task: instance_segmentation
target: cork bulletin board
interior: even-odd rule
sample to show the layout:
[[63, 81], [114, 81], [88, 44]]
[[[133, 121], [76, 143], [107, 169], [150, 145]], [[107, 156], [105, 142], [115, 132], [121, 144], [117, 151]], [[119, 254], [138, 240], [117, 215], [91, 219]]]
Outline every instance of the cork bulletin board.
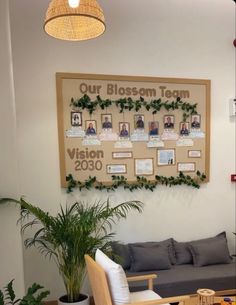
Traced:
[[[210, 120], [210, 80], [144, 77], [61, 73], [57, 73], [56, 78], [60, 161], [61, 183], [62, 187], [66, 187], [66, 176], [72, 174], [75, 180], [84, 181], [91, 176], [96, 176], [97, 180], [106, 183], [111, 182], [112, 175], [123, 175], [131, 182], [136, 180], [138, 176], [144, 176], [151, 180], [157, 175], [170, 176], [176, 176], [181, 171], [195, 177], [197, 170], [205, 173], [209, 182]], [[189, 105], [195, 105], [195, 111], [184, 118], [182, 106], [175, 109], [174, 102], [178, 99], [187, 110]], [[103, 105], [92, 109], [86, 106], [86, 98], [90, 99], [88, 104], [96, 100], [102, 101]], [[155, 112], [151, 106], [152, 102], [173, 105], [169, 108], [164, 105]], [[141, 105], [136, 112], [135, 107], [128, 109], [127, 99], [130, 104]], [[122, 99], [126, 99], [126, 105], [121, 111]]]

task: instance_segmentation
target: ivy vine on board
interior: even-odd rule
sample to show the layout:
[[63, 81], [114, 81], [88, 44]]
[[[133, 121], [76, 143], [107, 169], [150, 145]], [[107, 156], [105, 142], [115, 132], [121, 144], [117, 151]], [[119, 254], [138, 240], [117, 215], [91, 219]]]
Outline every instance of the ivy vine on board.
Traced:
[[89, 190], [92, 188], [99, 190], [103, 190], [112, 191], [116, 190], [118, 187], [122, 187], [126, 190], [135, 191], [133, 190], [144, 189], [152, 191], [159, 185], [163, 185], [171, 187], [177, 185], [186, 185], [195, 188], [200, 189], [200, 183], [206, 179], [206, 175], [197, 170], [196, 177], [193, 178], [180, 172], [178, 176], [174, 177], [173, 176], [169, 177], [155, 175], [155, 180], [149, 180], [142, 176], [137, 176], [137, 181], [131, 183], [126, 180], [128, 179], [123, 176], [119, 176], [113, 175], [112, 178], [112, 182], [109, 184], [105, 184], [101, 182], [97, 181], [96, 177], [89, 176], [89, 178], [83, 182], [75, 180], [70, 173], [66, 178], [67, 184], [67, 193], [71, 193], [74, 188], [79, 188], [79, 190], [85, 189]]
[[83, 110], [86, 109], [90, 115], [98, 109], [104, 110], [114, 105], [118, 108], [120, 113], [127, 111], [135, 110], [137, 112], [143, 108], [148, 111], [152, 111], [153, 116], [159, 111], [163, 109], [167, 111], [174, 110], [183, 110], [183, 121], [185, 122], [190, 115], [198, 114], [197, 111], [197, 103], [191, 104], [192, 103], [182, 101], [180, 97], [178, 97], [173, 101], [162, 101], [161, 98], [155, 99], [148, 102], [142, 97], [134, 101], [131, 97], [125, 98], [121, 98], [117, 100], [103, 99], [98, 95], [95, 100], [91, 100], [89, 96], [85, 94], [84, 96], [78, 99], [71, 98], [71, 102], [70, 106]]

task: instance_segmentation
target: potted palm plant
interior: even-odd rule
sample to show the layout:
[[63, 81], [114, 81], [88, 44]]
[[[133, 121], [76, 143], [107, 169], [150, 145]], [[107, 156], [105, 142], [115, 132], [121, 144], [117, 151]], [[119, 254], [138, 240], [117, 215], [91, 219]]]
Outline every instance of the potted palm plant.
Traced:
[[[115, 234], [112, 231], [112, 225], [122, 218], [126, 218], [129, 211], [134, 210], [141, 212], [143, 205], [140, 201], [130, 201], [119, 204], [113, 207], [108, 200], [104, 202], [96, 202], [92, 204], [86, 204], [82, 202], [77, 202], [64, 208], [61, 207], [57, 215], [53, 216], [23, 199], [18, 200], [6, 198], [1, 198], [0, 203], [14, 202], [21, 206], [21, 218], [23, 222], [22, 228], [23, 232], [28, 228], [36, 227], [36, 233], [31, 237], [25, 240], [25, 247], [36, 246], [42, 254], [54, 259], [61, 275], [66, 289], [66, 295], [62, 296], [59, 301], [68, 303], [72, 303], [85, 300], [87, 297], [81, 293], [81, 289], [86, 273], [86, 269], [84, 257], [85, 254], [94, 255], [96, 249], [99, 248], [106, 252], [110, 251], [110, 245]], [[33, 219], [28, 217], [33, 215]]]

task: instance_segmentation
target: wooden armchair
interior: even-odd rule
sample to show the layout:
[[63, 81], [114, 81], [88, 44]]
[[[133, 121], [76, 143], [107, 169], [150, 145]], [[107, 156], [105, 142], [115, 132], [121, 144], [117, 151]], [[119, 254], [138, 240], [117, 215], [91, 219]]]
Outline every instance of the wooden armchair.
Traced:
[[[89, 256], [85, 254], [85, 258], [88, 274], [95, 303], [95, 305], [114, 305], [112, 299], [107, 278], [106, 273], [102, 267], [97, 263]], [[190, 296], [179, 296], [175, 297], [161, 298], [159, 295], [152, 291], [153, 287], [153, 280], [157, 276], [154, 274], [145, 275], [130, 277], [127, 278], [128, 282], [130, 281], [147, 280], [148, 282], [148, 290], [144, 291], [145, 292], [147, 291], [152, 293], [151, 298], [147, 299], [141, 299], [138, 297], [131, 298], [131, 303], [123, 305], [155, 305], [171, 303], [180, 302], [184, 302], [190, 298]], [[129, 294], [135, 294], [141, 296], [143, 292], [135, 292]], [[145, 294], [142, 295], [145, 296]]]

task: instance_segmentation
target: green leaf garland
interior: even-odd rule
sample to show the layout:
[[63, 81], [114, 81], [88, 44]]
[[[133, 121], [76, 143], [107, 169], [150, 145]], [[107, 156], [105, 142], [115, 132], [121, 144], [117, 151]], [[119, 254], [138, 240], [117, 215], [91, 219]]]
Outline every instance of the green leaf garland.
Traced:
[[197, 111], [197, 103], [193, 104], [186, 102], [182, 101], [180, 97], [177, 97], [175, 101], [162, 101], [161, 98], [153, 100], [149, 102], [142, 97], [141, 96], [138, 100], [134, 100], [130, 97], [126, 98], [121, 98], [117, 100], [103, 99], [98, 95], [95, 100], [91, 100], [89, 96], [85, 94], [84, 96], [78, 99], [71, 98], [71, 102], [70, 105], [71, 107], [83, 110], [86, 109], [91, 116], [99, 107], [102, 111], [114, 105], [118, 108], [120, 113], [133, 110], [137, 112], [143, 108], [148, 111], [152, 111], [153, 115], [163, 109], [167, 111], [182, 110], [183, 112], [183, 121], [185, 122], [190, 115], [198, 114]]
[[85, 189], [90, 190], [88, 189], [94, 188], [98, 190], [102, 190], [113, 191], [117, 189], [118, 187], [122, 187], [126, 190], [130, 190], [131, 192], [138, 189], [144, 189], [152, 191], [159, 185], [163, 185], [171, 187], [177, 185], [186, 185], [195, 188], [200, 189], [200, 183], [206, 179], [206, 175], [198, 171], [196, 173], [196, 177], [193, 178], [188, 175], [184, 175], [181, 171], [177, 177], [172, 176], [168, 177], [156, 175], [154, 180], [149, 180], [142, 176], [137, 176], [137, 180], [134, 182], [128, 182], [124, 176], [119, 176], [113, 175], [111, 184], [104, 184], [101, 182], [97, 181], [96, 177], [89, 176], [89, 178], [83, 182], [75, 180], [70, 173], [66, 178], [67, 184], [67, 193], [72, 193], [74, 188], [79, 188], [79, 190]]

